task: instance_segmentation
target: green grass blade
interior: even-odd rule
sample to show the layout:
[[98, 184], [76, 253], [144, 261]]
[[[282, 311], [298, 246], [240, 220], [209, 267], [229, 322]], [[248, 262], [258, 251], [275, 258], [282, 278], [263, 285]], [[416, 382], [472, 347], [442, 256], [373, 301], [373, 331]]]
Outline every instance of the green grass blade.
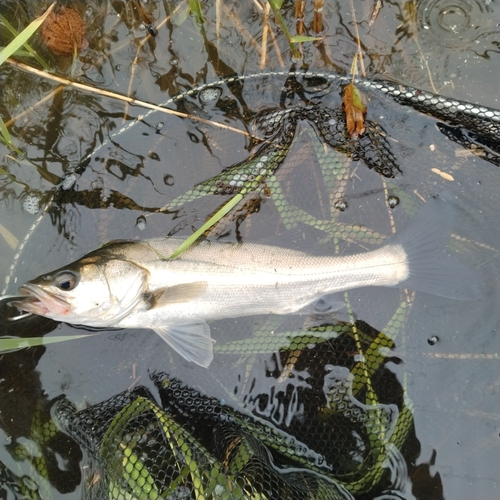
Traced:
[[271, 5], [272, 9], [279, 10], [281, 9], [283, 2], [283, 0], [269, 0], [269, 4]]
[[6, 143], [6, 145], [20, 155], [24, 154], [15, 146], [13, 142], [10, 134], [7, 127], [4, 122], [2, 118], [0, 116], [0, 132], [2, 140]]
[[203, 24], [204, 22], [203, 15], [200, 2], [199, 0], [188, 0], [188, 4], [191, 11], [194, 16], [195, 16], [198, 23]]
[[[28, 43], [25, 43], [24, 46], [26, 50], [21, 49], [15, 52], [15, 55], [27, 57], [32, 56], [46, 71], [50, 70], [50, 67], [36, 52]], [[0, 14], [0, 23], [4, 25], [10, 32], [16, 38], [19, 34], [17, 31], [9, 22], [4, 16]], [[0, 53], [6, 48], [2, 47], [0, 50]]]
[[102, 332], [91, 334], [50, 337], [33, 337], [29, 338], [9, 337], [5, 337], [0, 338], [0, 353], [14, 352], [25, 348], [45, 345], [79, 339], [98, 335]]
[[291, 42], [296, 43], [309, 42], [322, 40], [322, 37], [313, 36], [295, 35], [297, 36], [292, 36], [290, 40]]
[[0, 52], [0, 65], [4, 63], [6, 59], [12, 55], [24, 45], [29, 39], [38, 29], [45, 20], [55, 6], [55, 1], [47, 10], [42, 16], [36, 19], [27, 27], [11, 42]]
[[240, 202], [243, 197], [243, 194], [237, 194], [213, 216], [194, 233], [185, 240], [172, 254], [169, 258], [170, 260], [175, 258], [190, 247], [205, 231], [214, 225], [231, 210], [235, 206]]
[[5, 143], [10, 146], [12, 145], [12, 141], [11, 136], [2, 118], [0, 116], [0, 132]]
[[280, 11], [281, 6], [282, 4], [282, 0], [269, 0], [269, 3], [274, 14], [276, 20], [282, 29], [286, 37], [290, 47], [293, 57], [298, 60], [300, 59], [300, 53], [297, 48], [296, 44], [292, 41], [292, 37], [289, 31], [285, 21]]

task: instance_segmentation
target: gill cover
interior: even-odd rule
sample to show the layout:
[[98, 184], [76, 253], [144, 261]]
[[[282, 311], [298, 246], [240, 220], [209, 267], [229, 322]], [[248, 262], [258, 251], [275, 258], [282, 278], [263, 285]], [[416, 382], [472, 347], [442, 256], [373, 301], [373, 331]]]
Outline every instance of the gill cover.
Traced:
[[[112, 326], [128, 315], [139, 303], [143, 295], [147, 290], [149, 273], [143, 268], [127, 260], [90, 257], [85, 257], [66, 267], [40, 277], [28, 283], [31, 288], [36, 287], [43, 293], [37, 292], [38, 299], [44, 303], [49, 311], [46, 316], [69, 323], [100, 327]], [[67, 313], [63, 316], [59, 316], [56, 311], [50, 311], [51, 303], [50, 297], [56, 297], [65, 301], [69, 305]]]

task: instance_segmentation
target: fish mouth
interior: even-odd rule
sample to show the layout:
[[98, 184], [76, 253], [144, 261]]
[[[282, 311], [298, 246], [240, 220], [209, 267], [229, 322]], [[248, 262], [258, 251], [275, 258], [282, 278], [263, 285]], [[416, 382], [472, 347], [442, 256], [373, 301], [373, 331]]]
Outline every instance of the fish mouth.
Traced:
[[66, 300], [49, 293], [35, 285], [27, 284], [19, 288], [20, 293], [26, 296], [26, 298], [19, 300], [13, 301], [9, 304], [21, 310], [41, 316], [54, 317], [64, 316], [68, 314], [70, 310], [70, 305]]

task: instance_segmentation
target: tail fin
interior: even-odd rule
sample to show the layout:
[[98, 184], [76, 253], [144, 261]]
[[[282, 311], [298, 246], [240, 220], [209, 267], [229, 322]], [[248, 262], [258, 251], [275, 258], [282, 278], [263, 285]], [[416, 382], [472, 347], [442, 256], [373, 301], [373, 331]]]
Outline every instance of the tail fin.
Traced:
[[452, 200], [453, 196], [447, 191], [430, 200], [424, 206], [409, 222], [406, 226], [391, 239], [390, 244], [400, 244], [406, 252], [408, 261], [409, 277], [397, 286], [430, 293], [436, 295], [461, 300], [478, 300], [482, 295], [478, 275], [457, 259], [446, 252], [446, 248], [455, 222], [456, 214], [456, 208]]

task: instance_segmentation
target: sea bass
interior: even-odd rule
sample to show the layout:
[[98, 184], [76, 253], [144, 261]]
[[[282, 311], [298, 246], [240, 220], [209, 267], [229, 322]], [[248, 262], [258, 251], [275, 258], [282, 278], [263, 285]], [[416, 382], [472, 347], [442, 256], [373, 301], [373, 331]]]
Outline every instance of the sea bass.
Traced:
[[28, 282], [18, 290], [28, 297], [13, 304], [20, 309], [67, 323], [95, 327], [132, 328], [148, 328], [153, 330], [186, 359], [207, 368], [213, 359], [213, 345], [207, 321], [260, 314], [287, 314], [299, 311], [327, 294], [368, 286], [403, 287], [461, 300], [471, 300], [480, 297], [476, 274], [445, 252], [453, 225], [455, 208], [451, 201], [438, 197], [429, 201], [406, 226], [378, 249], [350, 255], [311, 255], [302, 251], [254, 243], [237, 244], [205, 241], [191, 247], [174, 260], [167, 259], [183, 240], [172, 237], [139, 242], [116, 242], [92, 252], [69, 265]]

